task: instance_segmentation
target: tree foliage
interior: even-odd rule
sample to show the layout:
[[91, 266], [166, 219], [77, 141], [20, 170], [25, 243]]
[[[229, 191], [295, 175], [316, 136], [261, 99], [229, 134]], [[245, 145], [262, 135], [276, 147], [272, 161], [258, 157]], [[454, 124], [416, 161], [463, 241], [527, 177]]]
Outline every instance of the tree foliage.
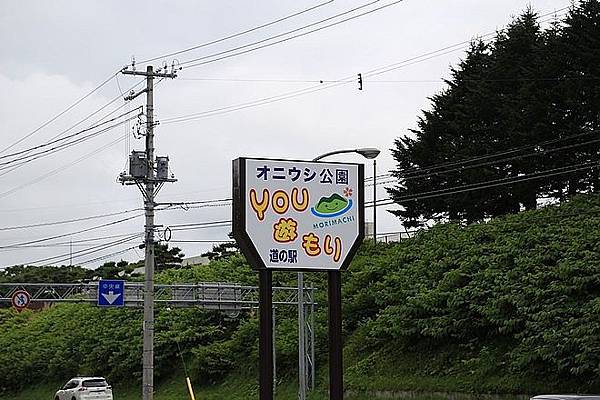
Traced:
[[[478, 378], [469, 390], [503, 390], [506, 386], [494, 387], [486, 374], [493, 373], [504, 382], [506, 376], [534, 377], [545, 388], [575, 392], [600, 390], [600, 261], [600, 196], [583, 196], [561, 205], [498, 218], [484, 224], [441, 224], [397, 244], [374, 244], [366, 241], [343, 277], [344, 333], [346, 340], [359, 337], [359, 360], [348, 359], [348, 367], [361, 373], [370, 366], [377, 365], [386, 354], [413, 354], [432, 377], [447, 376], [464, 369]], [[79, 304], [62, 304], [43, 311], [17, 313], [11, 309], [0, 310], [0, 389], [15, 389], [33, 382], [63, 380], [75, 375], [103, 375], [116, 384], [140, 378], [142, 313], [140, 309], [107, 309]], [[224, 314], [197, 309], [170, 309], [158, 306], [156, 316], [156, 370], [158, 379], [183, 368], [180, 355], [185, 359], [193, 378], [210, 383], [219, 381], [232, 371], [256, 375], [258, 332], [256, 313]], [[240, 254], [205, 265], [172, 269], [157, 274], [157, 283], [235, 282], [245, 285], [257, 285], [257, 275]], [[297, 314], [295, 308], [277, 307], [277, 370], [294, 374], [297, 366]], [[327, 357], [327, 307], [318, 307], [315, 319], [317, 365], [325, 365]], [[314, 273], [305, 277], [319, 288], [316, 298], [318, 304], [327, 304], [326, 275]], [[295, 274], [278, 272], [273, 275], [274, 285], [295, 286]], [[449, 349], [457, 355], [455, 360], [442, 360], [436, 357]], [[511, 389], [521, 394], [530, 390], [529, 386], [515, 386]], [[388, 371], [392, 379], [399, 362], [395, 359]]]
[[528, 9], [515, 19], [490, 42], [474, 40], [464, 59], [452, 70], [445, 89], [431, 98], [432, 109], [424, 112], [411, 134], [396, 140], [393, 155], [398, 165], [393, 174], [398, 180], [398, 186], [388, 189], [392, 198], [403, 209], [393, 212], [404, 220], [406, 226], [417, 226], [429, 219], [470, 223], [492, 217], [537, 208], [539, 198], [553, 198], [561, 201], [577, 193], [599, 191], [600, 183], [597, 170], [588, 168], [570, 171], [600, 161], [597, 131], [600, 118], [600, 90], [596, 84], [600, 76], [600, 28], [597, 23], [600, 18], [600, 3], [596, 0], [586, 0], [573, 8], [564, 20], [555, 22], [547, 29], [541, 28], [535, 11]]
[[[232, 255], [239, 254], [239, 247], [237, 242], [225, 242], [213, 246], [212, 250], [202, 254], [202, 256], [207, 257], [211, 260], [220, 260], [225, 259], [232, 256]], [[233, 239], [233, 235], [231, 232], [227, 235], [231, 239]]]
[[353, 273], [347, 286], [351, 324], [367, 328], [369, 345], [373, 348], [389, 347], [407, 351], [418, 347], [423, 352], [437, 353], [440, 349], [455, 348], [462, 360], [483, 357], [491, 349], [500, 349], [500, 356], [488, 362], [489, 368], [503, 373], [537, 377], [551, 387], [561, 384], [570, 391], [597, 390], [600, 386], [600, 334], [599, 314], [600, 310], [600, 263], [597, 256], [600, 251], [600, 199], [595, 196], [576, 199], [559, 208], [555, 207], [508, 216], [485, 224], [473, 224], [466, 228], [453, 224], [439, 225], [411, 240], [401, 242]]

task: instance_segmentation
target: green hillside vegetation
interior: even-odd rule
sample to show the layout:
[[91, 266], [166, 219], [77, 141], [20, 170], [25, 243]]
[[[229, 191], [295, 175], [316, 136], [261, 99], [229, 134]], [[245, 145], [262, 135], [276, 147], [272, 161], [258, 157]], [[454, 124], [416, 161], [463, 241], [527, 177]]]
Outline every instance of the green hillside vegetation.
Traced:
[[[581, 196], [563, 205], [512, 215], [465, 227], [453, 224], [439, 225], [397, 244], [365, 244], [343, 278], [346, 387], [354, 393], [409, 390], [483, 393], [600, 392], [600, 196]], [[12, 399], [15, 391], [43, 382], [54, 391], [58, 384], [77, 374], [106, 376], [122, 393], [138, 393], [141, 367], [141, 309], [103, 309], [83, 304], [62, 304], [43, 311], [17, 313], [11, 309], [0, 309], [0, 388]], [[237, 398], [253, 398], [257, 380], [257, 314], [245, 313], [235, 316], [200, 310], [158, 308], [156, 320], [156, 373], [159, 390], [171, 388], [169, 382], [180, 382], [184, 369], [179, 347], [197, 391], [235, 390]], [[158, 275], [159, 282], [229, 281], [256, 285], [256, 275], [239, 255], [204, 266], [168, 270]], [[277, 311], [277, 362], [282, 398], [293, 398], [296, 369], [296, 310], [282, 308]], [[327, 379], [326, 307], [319, 307], [316, 319], [319, 397], [326, 391]], [[307, 274], [307, 279], [319, 287], [318, 302], [326, 305], [324, 274]], [[295, 285], [295, 274], [275, 273], [274, 285]]]

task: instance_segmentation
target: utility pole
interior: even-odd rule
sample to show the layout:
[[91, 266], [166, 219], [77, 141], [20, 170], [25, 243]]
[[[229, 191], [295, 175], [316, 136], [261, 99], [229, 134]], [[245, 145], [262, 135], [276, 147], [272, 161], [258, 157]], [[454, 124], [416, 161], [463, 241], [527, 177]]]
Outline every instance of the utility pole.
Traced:
[[147, 102], [146, 111], [146, 129], [145, 152], [134, 152], [130, 155], [129, 174], [121, 173], [119, 179], [122, 184], [136, 184], [143, 194], [145, 215], [145, 229], [144, 233], [145, 263], [144, 304], [143, 339], [143, 363], [142, 386], [143, 400], [153, 400], [154, 344], [154, 233], [155, 227], [154, 222], [154, 209], [155, 205], [154, 198], [164, 183], [177, 181], [168, 175], [168, 157], [157, 157], [156, 167], [154, 159], [154, 106], [153, 101], [154, 81], [155, 77], [168, 78], [176, 78], [174, 70], [170, 73], [153, 72], [153, 66], [148, 66], [145, 72], [124, 68], [121, 72], [126, 75], [136, 75], [146, 77], [146, 88], [136, 93], [130, 93], [124, 100], [131, 100], [145, 92]]

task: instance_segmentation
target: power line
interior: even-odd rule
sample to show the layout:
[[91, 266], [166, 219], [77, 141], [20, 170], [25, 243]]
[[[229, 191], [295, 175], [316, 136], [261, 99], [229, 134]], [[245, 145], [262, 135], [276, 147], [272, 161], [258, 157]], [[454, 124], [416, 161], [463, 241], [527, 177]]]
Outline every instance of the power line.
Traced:
[[550, 140], [512, 148], [495, 153], [481, 156], [473, 157], [456, 161], [434, 164], [430, 166], [426, 166], [415, 168], [408, 168], [401, 171], [393, 172], [390, 175], [397, 177], [410, 178], [413, 174], [424, 173], [432, 173], [436, 170], [441, 168], [454, 167], [474, 162], [511, 154], [536, 147], [557, 143], [567, 140], [575, 139], [590, 135], [596, 131], [592, 131]]
[[173, 206], [174, 207], [181, 207], [185, 210], [191, 208], [196, 208], [190, 206], [196, 206], [200, 205], [207, 206], [219, 206], [219, 203], [227, 202], [231, 202], [233, 198], [221, 198], [223, 199], [218, 199], [198, 201], [180, 202], [176, 202], [158, 203], [155, 205], [162, 207], [166, 207], [158, 210], [174, 210]]
[[102, 256], [93, 259], [89, 259], [78, 263], [80, 265], [88, 264], [91, 263], [104, 260], [115, 256], [121, 254], [128, 252], [132, 250], [136, 250], [138, 246], [134, 246], [115, 252]]
[[140, 233], [126, 238], [97, 245], [84, 249], [55, 256], [44, 258], [29, 262], [25, 263], [19, 263], [15, 265], [31, 265], [44, 262], [50, 262], [58, 263], [69, 260], [72, 258], [77, 258], [110, 248], [115, 246], [129, 242], [142, 236], [142, 234]]
[[135, 208], [137, 209], [133, 209], [110, 213], [78, 218], [66, 220], [56, 221], [41, 223], [26, 225], [6, 227], [0, 227], [0, 231], [5, 231], [14, 230], [35, 228], [39, 227], [52, 226], [72, 223], [85, 221], [102, 218], [131, 213], [132, 212], [144, 210], [140, 208]]
[[99, 122], [89, 127], [67, 136], [54, 140], [49, 141], [45, 143], [23, 150], [9, 154], [4, 155], [0, 156], [0, 159], [3, 159], [12, 157], [26, 153], [58, 143], [75, 137], [99, 127], [108, 124], [117, 120], [129, 114], [134, 111], [143, 111], [141, 106], [135, 109], [121, 114], [115, 117], [105, 121]]
[[[374, 0], [359, 6], [312, 23], [278, 34], [257, 41], [233, 48], [215, 53], [185, 61], [179, 64], [182, 66], [215, 57], [230, 53], [279, 38], [323, 23], [340, 17], [370, 6], [380, 1], [381, 0]], [[234, 54], [211, 61], [212, 62], [242, 54], [272, 45], [280, 43], [283, 41], [289, 40], [304, 35], [299, 35], [280, 41], [243, 52]], [[199, 63], [182, 68], [190, 68], [198, 65], [202, 65], [204, 63]], [[312, 33], [311, 31], [304, 34]]]
[[[592, 162], [573, 165], [542, 171], [536, 173], [513, 178], [505, 178], [471, 184], [424, 192], [417, 193], [392, 199], [384, 199], [377, 205], [387, 205], [395, 203], [419, 200], [424, 199], [448, 195], [501, 186], [510, 185], [527, 181], [565, 174], [600, 167], [596, 162]], [[559, 171], [570, 167], [577, 167], [567, 170]], [[372, 203], [364, 207], [373, 207]]]
[[122, 238], [128, 236], [134, 235], [136, 233], [128, 233], [126, 234], [110, 235], [106, 236], [84, 239], [50, 243], [46, 244], [17, 246], [14, 247], [6, 246], [6, 248], [0, 249], [0, 251], [19, 250], [23, 250], [30, 251], [27, 249], [38, 248], [66, 247], [71, 245], [75, 246], [79, 246], [86, 245], [86, 243], [109, 239], [118, 238]]
[[50, 119], [34, 130], [15, 142], [1, 150], [0, 149], [0, 154], [1, 154], [17, 145], [33, 135], [60, 117], [65, 114], [78, 105], [94, 93], [104, 86], [118, 74], [118, 72], [113, 74], [108, 78], [74, 103], [61, 112]]
[[[283, 93], [279, 95], [272, 96], [234, 105], [217, 108], [211, 110], [162, 119], [161, 123], [165, 124], [178, 123], [220, 115], [249, 108], [260, 106], [305, 95], [343, 85], [354, 83], [355, 75], [331, 81], [331, 84], [318, 84], [318, 85]], [[464, 41], [459, 43], [452, 45], [398, 62], [390, 64], [367, 71], [364, 75], [369, 76], [379, 75], [385, 73], [405, 67], [460, 50], [471, 43], [471, 41]], [[481, 38], [494, 35], [497, 32], [491, 32], [481, 36]], [[538, 19], [552, 14], [553, 13], [550, 13], [539, 16]], [[556, 11], [568, 9], [567, 7]]]
[[[364, 75], [368, 77], [376, 76], [404, 67], [407, 62], [415, 61], [422, 58], [426, 60], [433, 58], [432, 56], [448, 54], [458, 50], [461, 50], [472, 43], [472, 40], [468, 40], [451, 45], [402, 61], [367, 71]], [[557, 14], [569, 10], [570, 6], [567, 6], [560, 9], [537, 16], [536, 18], [538, 22], [548, 22], [546, 21], [539, 21], [544, 18], [549, 17], [552, 19], [560, 16]], [[498, 29], [494, 31], [486, 33], [477, 37], [481, 40], [484, 39], [489, 40], [498, 33]]]
[[[220, 207], [229, 206], [231, 205], [230, 201], [229, 203], [223, 203], [207, 204], [192, 206], [181, 207], [180, 209], [184, 211], [187, 211], [193, 209], [199, 209], [215, 207]], [[176, 208], [164, 208], [166, 209], [162, 209], [162, 211], [172, 211], [179, 210]]]
[[[73, 129], [77, 126], [81, 124], [119, 100], [124, 98], [119, 94], [113, 98], [108, 102], [96, 110], [84, 117], [80, 120], [68, 128], [64, 130], [50, 139], [53, 140], [59, 137]], [[122, 108], [129, 103], [129, 100], [125, 100], [123, 104], [122, 104], [114, 110], [103, 116], [100, 121], [108, 117], [116, 112]], [[142, 79], [128, 88], [127, 91], [133, 90], [145, 81]]]
[[60, 146], [21, 157], [17, 159], [0, 163], [0, 171], [7, 170], [7, 173], [13, 171], [17, 168], [39, 159], [49, 156], [78, 144], [81, 143], [108, 132], [115, 128], [123, 125], [135, 118], [136, 117], [120, 122], [96, 132]]
[[227, 223], [231, 223], [231, 220], [220, 220], [218, 221], [214, 221], [198, 223], [178, 224], [169, 225], [169, 228], [173, 228], [192, 227], [200, 227], [209, 226]]
[[350, 83], [351, 82], [344, 82], [323, 87], [319, 86], [306, 88], [289, 92], [283, 93], [279, 95], [272, 96], [234, 105], [222, 107], [200, 112], [162, 119], [160, 123], [164, 124], [179, 123], [224, 114], [249, 108], [260, 106], [287, 99], [292, 98], [337, 86]]
[[290, 79], [262, 79], [256, 78], [252, 79], [232, 78], [180, 78], [180, 80], [188, 81], [229, 82], [252, 82], [275, 83], [331, 83], [336, 81], [323, 80], [319, 79], [308, 80]]
[[[18, 166], [23, 165], [33, 161], [53, 154], [89, 140], [120, 126], [125, 124], [137, 118], [140, 114], [137, 116], [133, 116], [97, 131], [84, 136], [78, 137], [71, 141], [63, 143], [54, 147], [29, 154], [8, 161], [0, 162], [0, 170], [3, 170], [14, 167], [13, 163], [19, 163]], [[77, 134], [80, 135], [83, 131]]]
[[40, 239], [32, 240], [24, 242], [17, 243], [13, 243], [8, 245], [4, 245], [0, 246], [0, 249], [4, 249], [14, 247], [22, 246], [44, 242], [52, 240], [76, 235], [94, 230], [119, 224], [142, 216], [144, 214], [138, 214], [133, 216], [114, 221], [84, 229], [63, 234], [56, 235]]
[[333, 2], [333, 0], [330, 0], [305, 9], [264, 24], [218, 39], [207, 42], [197, 45], [178, 51], [140, 61], [138, 64], [146, 64], [150, 62], [174, 56], [205, 47], [235, 38], [276, 24], [303, 14], [309, 12]]
[[235, 241], [233, 240], [227, 240], [219, 239], [217, 240], [171, 240], [167, 243], [235, 243]]
[[224, 222], [223, 224], [217, 225], [218, 224], [201, 226], [191, 227], [177, 228], [173, 228], [170, 230], [174, 232], [177, 231], [184, 231], [197, 230], [213, 228], [223, 228], [231, 226], [233, 224], [230, 222]]
[[471, 165], [465, 165], [455, 168], [438, 171], [412, 176], [402, 176], [403, 179], [407, 180], [425, 178], [442, 174], [470, 169], [485, 166], [489, 166], [510, 161], [519, 160], [525, 158], [540, 156], [552, 153], [559, 151], [571, 149], [590, 144], [599, 143], [600, 139], [590, 141], [544, 150], [537, 152], [524, 154], [502, 159]]
[[[51, 138], [50, 141], [55, 140], [84, 122], [100, 112], [115, 102], [122, 97], [117, 96], [106, 104], [95, 111], [89, 114], [68, 128], [60, 132], [56, 135]], [[5, 175], [19, 168], [27, 163], [21, 163], [2, 173], [0, 173], [0, 177]], [[125, 103], [114, 110], [110, 112], [100, 119], [100, 121], [108, 117], [124, 107], [126, 103]], [[132, 90], [143, 82], [143, 80], [130, 87], [129, 90]]]
[[69, 163], [55, 169], [30, 181], [4, 192], [0, 193], [0, 198], [5, 197], [15, 192], [38, 182], [51, 176], [55, 175], [72, 166], [91, 157], [121, 141], [125, 140], [126, 135], [111, 142], [106, 145], [99, 148]]
[[[187, 81], [219, 82], [234, 83], [311, 83], [315, 84], [320, 83], [334, 83], [341, 82], [338, 80], [314, 79], [297, 79], [241, 78], [180, 78], [180, 80]], [[593, 81], [600, 80], [600, 77], [555, 77], [551, 78], [517, 78], [495, 79], [461, 79], [462, 81], [471, 82], [513, 82], [546, 81], [550, 82], [561, 81], [588, 81]], [[440, 78], [441, 79], [417, 80], [371, 80], [363, 79], [365, 83], [387, 84], [390, 83], [446, 83], [448, 79]]]
[[[362, 13], [341, 20], [318, 28], [269, 43], [264, 44], [247, 50], [237, 51], [252, 46], [294, 33], [322, 23], [342, 16], [372, 5], [381, 0], [376, 0], [324, 19], [287, 32], [272, 36], [262, 40], [227, 50], [190, 60], [180, 63], [181, 67], [186, 69], [208, 64], [245, 54], [301, 37], [332, 27], [375, 12], [397, 4], [404, 0], [397, 0], [390, 3]], [[206, 59], [214, 58], [210, 60]]]

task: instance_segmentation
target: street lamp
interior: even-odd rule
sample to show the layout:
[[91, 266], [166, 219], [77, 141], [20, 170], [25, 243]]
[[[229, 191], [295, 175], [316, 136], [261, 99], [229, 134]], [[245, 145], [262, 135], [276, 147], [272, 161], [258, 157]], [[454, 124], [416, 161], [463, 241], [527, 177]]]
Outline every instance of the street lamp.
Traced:
[[334, 155], [345, 153], [357, 153], [368, 159], [374, 159], [380, 154], [380, 150], [376, 148], [359, 148], [357, 149], [351, 149], [337, 150], [322, 154], [313, 159], [313, 161], [317, 161], [321, 159], [329, 156]]
[[[306, 376], [305, 351], [305, 317], [304, 319], [303, 272], [298, 272], [298, 307], [299, 329], [299, 400], [305, 400], [306, 396]], [[330, 320], [339, 321], [335, 328], [340, 331], [339, 337], [341, 337], [341, 308], [333, 307], [333, 305], [337, 304], [341, 305], [341, 301], [332, 301], [334, 297], [341, 298], [341, 276], [340, 271], [328, 271], [328, 280], [329, 314]], [[330, 371], [336, 370], [340, 371], [339, 377], [330, 375], [330, 387], [338, 390], [337, 396], [341, 398], [342, 388], [342, 376], [341, 372], [342, 364], [342, 350], [341, 343], [335, 343], [330, 339], [334, 336], [330, 332], [329, 336], [330, 360]], [[356, 149], [345, 149], [328, 152], [315, 157], [312, 161], [318, 161], [329, 156], [346, 153], [357, 153], [368, 159], [374, 159], [374, 171], [375, 169], [375, 158], [380, 154], [380, 150], [376, 148], [358, 148]], [[311, 386], [314, 386], [314, 358], [312, 361], [312, 379]], [[337, 367], [332, 369], [331, 365], [335, 365]], [[374, 185], [374, 192], [376, 188]]]
[[345, 153], [357, 153], [368, 159], [373, 159], [373, 240], [375, 244], [377, 243], [376, 214], [377, 210], [376, 183], [376, 157], [380, 154], [380, 150], [376, 148], [359, 148], [357, 149], [351, 149], [337, 150], [322, 154], [312, 160], [317, 161], [328, 156], [340, 154]]

